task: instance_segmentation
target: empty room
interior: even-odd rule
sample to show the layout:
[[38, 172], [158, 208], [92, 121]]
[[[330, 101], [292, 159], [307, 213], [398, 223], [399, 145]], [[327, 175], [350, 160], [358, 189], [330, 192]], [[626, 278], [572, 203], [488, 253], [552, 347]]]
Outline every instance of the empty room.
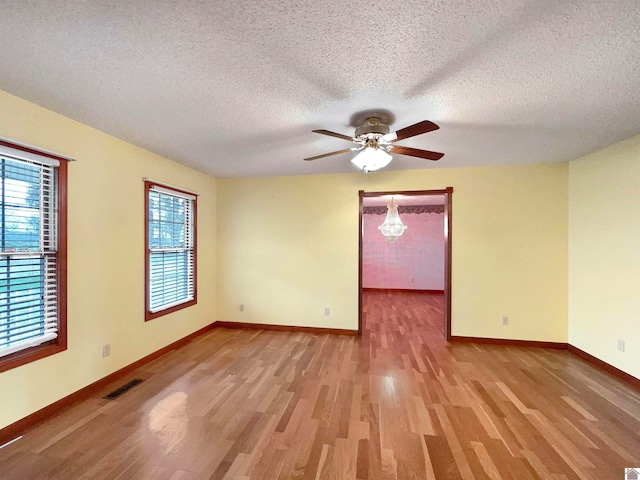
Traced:
[[640, 3], [635, 0], [590, 1], [501, 0], [440, 2], [138, 1], [4, 1], [0, 10], [0, 480], [151, 479], [183, 480], [310, 479], [404, 480], [507, 479], [593, 480], [638, 478], [640, 454]]

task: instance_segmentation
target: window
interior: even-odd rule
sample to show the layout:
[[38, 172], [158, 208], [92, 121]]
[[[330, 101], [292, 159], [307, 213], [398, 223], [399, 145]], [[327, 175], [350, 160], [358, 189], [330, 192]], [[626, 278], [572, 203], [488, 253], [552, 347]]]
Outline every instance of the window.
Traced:
[[149, 181], [145, 181], [146, 211], [146, 230], [145, 234], [146, 250], [146, 302], [145, 320], [149, 320], [195, 304], [197, 303], [196, 272], [196, 215], [197, 197], [192, 194]]
[[0, 372], [66, 350], [66, 193], [67, 159], [0, 140]]

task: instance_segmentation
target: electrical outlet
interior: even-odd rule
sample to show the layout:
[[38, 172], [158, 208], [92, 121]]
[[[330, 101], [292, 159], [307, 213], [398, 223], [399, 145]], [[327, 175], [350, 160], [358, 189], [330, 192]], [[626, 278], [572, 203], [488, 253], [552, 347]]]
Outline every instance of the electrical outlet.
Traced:
[[324, 314], [325, 316], [329, 316], [330, 314], [330, 308], [328, 307], [327, 306], [324, 310]]
[[111, 355], [111, 345], [109, 344], [104, 344], [103, 347], [102, 355], [103, 357], [107, 357]]
[[617, 348], [620, 352], [624, 352], [625, 350], [625, 341], [621, 339], [618, 339], [617, 342]]
[[503, 316], [502, 319], [502, 324], [503, 326], [507, 326], [509, 323], [509, 317], [507, 316]]
[[240, 304], [239, 307], [239, 311], [241, 311], [241, 312], [245, 310], [245, 306], [244, 304]]

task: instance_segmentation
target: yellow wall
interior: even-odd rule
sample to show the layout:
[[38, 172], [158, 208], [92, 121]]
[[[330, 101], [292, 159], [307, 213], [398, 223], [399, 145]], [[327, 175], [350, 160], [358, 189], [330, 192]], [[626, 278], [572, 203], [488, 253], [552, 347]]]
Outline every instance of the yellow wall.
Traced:
[[[452, 326], [454, 335], [567, 342], [567, 204], [568, 164], [539, 165], [427, 170], [326, 175], [218, 180], [218, 240], [219, 316], [220, 320], [349, 329], [357, 329], [358, 263], [358, 191], [425, 190], [453, 186], [453, 269]], [[510, 326], [501, 326], [501, 316], [510, 316]], [[331, 308], [331, 316], [324, 316], [324, 307]], [[239, 312], [239, 304], [245, 304], [245, 312]]]
[[[8, 94], [0, 92], [0, 136], [76, 158], [69, 168], [68, 351], [0, 374], [0, 429], [214, 321], [216, 317], [216, 181], [212, 178]], [[201, 193], [198, 202], [198, 305], [149, 322], [144, 321], [144, 205], [143, 176]], [[102, 344], [111, 343], [112, 355], [102, 359]]]
[[[640, 135], [570, 163], [569, 200], [569, 343], [640, 379]], [[625, 340], [625, 353], [617, 350], [617, 339]]]

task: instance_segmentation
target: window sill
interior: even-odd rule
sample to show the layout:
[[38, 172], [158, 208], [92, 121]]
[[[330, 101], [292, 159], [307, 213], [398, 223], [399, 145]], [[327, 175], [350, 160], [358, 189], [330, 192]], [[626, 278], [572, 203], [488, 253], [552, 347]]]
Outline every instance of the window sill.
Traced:
[[169, 308], [152, 313], [147, 310], [145, 312], [145, 321], [149, 321], [154, 319], [183, 309], [197, 304], [197, 297], [192, 300], [187, 301], [183, 303], [169, 307]]
[[67, 349], [66, 345], [59, 344], [58, 339], [51, 342], [43, 344], [23, 350], [14, 353], [5, 357], [0, 357], [0, 372], [7, 371], [17, 367], [25, 365], [32, 362], [61, 352]]

